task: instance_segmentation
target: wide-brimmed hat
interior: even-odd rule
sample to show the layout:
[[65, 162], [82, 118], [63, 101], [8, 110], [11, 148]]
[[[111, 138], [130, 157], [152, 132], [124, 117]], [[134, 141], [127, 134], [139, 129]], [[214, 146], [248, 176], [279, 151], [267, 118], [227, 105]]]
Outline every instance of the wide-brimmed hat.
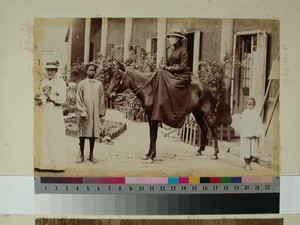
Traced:
[[184, 39], [185, 39], [185, 37], [182, 32], [181, 30], [177, 29], [171, 29], [166, 35], [167, 39], [168, 38], [172, 36], [178, 37]]
[[89, 62], [91, 63], [87, 63], [85, 66], [85, 68], [88, 68], [88, 66], [94, 66], [97, 70], [98, 66], [95, 62]]
[[59, 67], [59, 62], [57, 61], [49, 61], [51, 62], [47, 62], [45, 66], [45, 69], [58, 69]]

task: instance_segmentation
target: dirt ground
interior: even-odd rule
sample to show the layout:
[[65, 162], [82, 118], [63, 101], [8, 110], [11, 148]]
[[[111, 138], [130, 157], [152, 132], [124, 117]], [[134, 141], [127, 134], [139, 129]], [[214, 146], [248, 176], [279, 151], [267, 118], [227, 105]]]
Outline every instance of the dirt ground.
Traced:
[[[95, 142], [94, 156], [100, 161], [96, 164], [87, 160], [79, 165], [76, 161], [79, 155], [79, 150], [78, 139], [66, 136], [66, 147], [68, 156], [67, 167], [65, 171], [60, 173], [42, 172], [35, 172], [35, 176], [62, 176], [67, 177], [71, 176], [90, 177], [102, 177], [107, 176], [112, 177], [119, 176], [123, 177], [170, 176], [184, 176], [193, 177], [216, 176], [229, 176], [268, 175], [273, 176], [278, 175], [278, 171], [264, 167], [252, 162], [253, 171], [247, 171], [242, 168], [244, 163], [240, 158], [235, 155], [227, 153], [228, 147], [235, 143], [230, 143], [226, 141], [220, 141], [219, 144], [220, 151], [218, 160], [212, 160], [213, 151], [213, 147], [207, 147], [202, 156], [196, 156], [196, 152], [198, 148], [181, 142], [176, 137], [175, 132], [169, 137], [164, 137], [163, 133], [169, 132], [159, 127], [157, 145], [157, 158], [153, 164], [149, 164], [141, 158], [147, 153], [149, 145], [149, 132], [147, 123], [143, 123], [133, 122], [124, 118], [122, 113], [114, 110], [107, 110], [106, 120], [125, 122], [127, 123], [127, 130], [118, 137], [112, 141], [115, 143], [111, 145]], [[85, 148], [86, 157], [88, 156], [89, 150], [89, 144], [87, 140]]]

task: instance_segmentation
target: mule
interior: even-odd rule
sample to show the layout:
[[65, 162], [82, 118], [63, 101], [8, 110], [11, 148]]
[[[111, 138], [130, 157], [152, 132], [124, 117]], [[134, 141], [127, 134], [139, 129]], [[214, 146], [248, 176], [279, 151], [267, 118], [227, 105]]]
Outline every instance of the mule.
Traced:
[[[153, 163], [156, 156], [156, 146], [158, 126], [161, 121], [151, 120], [153, 101], [151, 79], [155, 72], [151, 74], [142, 73], [133, 69], [127, 68], [121, 63], [117, 61], [116, 64], [117, 68], [110, 82], [107, 92], [108, 97], [111, 98], [115, 97], [117, 93], [123, 92], [129, 88], [137, 97], [141, 101], [148, 119], [150, 134], [150, 143], [149, 150], [143, 158], [144, 160], [148, 160], [149, 163]], [[210, 87], [204, 83], [193, 80], [191, 83], [191, 88], [192, 88], [189, 109], [186, 115], [192, 112], [201, 129], [201, 141], [199, 149], [197, 151], [197, 155], [202, 155], [202, 150], [204, 152], [207, 141], [207, 135], [208, 129], [210, 129], [214, 143], [214, 151], [212, 159], [218, 159], [218, 152], [219, 154], [217, 134], [215, 128], [216, 108], [216, 104]]]

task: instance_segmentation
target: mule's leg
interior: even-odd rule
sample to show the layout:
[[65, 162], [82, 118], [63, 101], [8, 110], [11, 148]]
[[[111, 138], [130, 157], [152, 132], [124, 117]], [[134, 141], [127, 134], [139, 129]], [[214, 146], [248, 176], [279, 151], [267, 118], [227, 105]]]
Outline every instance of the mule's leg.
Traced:
[[212, 135], [214, 142], [214, 153], [212, 159], [218, 159], [219, 148], [218, 147], [218, 138], [215, 126], [210, 126], [210, 129], [212, 133]]
[[155, 156], [156, 158], [156, 143], [157, 139], [158, 125], [158, 121], [151, 121], [150, 130], [150, 146], [149, 153], [151, 150], [150, 159], [148, 161], [149, 163], [153, 163], [154, 161]]
[[205, 113], [199, 112], [193, 112], [194, 115], [201, 129], [201, 143], [200, 147], [198, 151], [198, 154], [201, 155], [201, 152], [204, 151], [206, 144], [208, 128], [208, 126], [211, 131], [213, 140], [214, 140], [214, 153], [212, 159], [218, 159], [219, 148], [218, 147], [218, 139], [217, 134], [215, 128], [215, 124], [213, 114], [208, 112], [203, 112]]
[[218, 159], [219, 148], [218, 147], [218, 139], [215, 123], [213, 115], [211, 113], [207, 113], [206, 115], [205, 113], [205, 119], [211, 131], [213, 140], [214, 140], [214, 153], [212, 159]]
[[149, 120], [150, 136], [150, 145], [148, 153], [141, 159], [148, 160], [149, 163], [153, 163], [156, 156], [156, 143], [157, 137], [158, 125], [158, 121]]
[[152, 147], [151, 139], [151, 135], [152, 131], [151, 133], [152, 128], [151, 124], [152, 120], [151, 122], [151, 116], [148, 114], [147, 114], [149, 129], [150, 143], [148, 153], [143, 157], [141, 158], [144, 160], [148, 160], [151, 154], [152, 150], [151, 145]]
[[202, 155], [202, 152], [203, 150], [204, 152], [207, 141], [207, 136], [208, 128], [203, 117], [201, 113], [197, 111], [196, 110], [193, 114], [197, 122], [201, 129], [201, 130], [200, 146], [198, 150], [197, 151], [197, 155]]

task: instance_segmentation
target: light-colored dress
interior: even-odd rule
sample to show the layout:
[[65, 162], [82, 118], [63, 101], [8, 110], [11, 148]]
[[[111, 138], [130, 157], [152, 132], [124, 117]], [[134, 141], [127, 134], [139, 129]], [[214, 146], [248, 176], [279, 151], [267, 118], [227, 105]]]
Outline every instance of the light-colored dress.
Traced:
[[41, 81], [40, 90], [42, 105], [35, 105], [35, 168], [46, 170], [62, 170], [66, 169], [66, 152], [65, 129], [62, 106], [60, 105], [55, 105], [53, 102], [45, 101], [45, 97], [42, 96], [45, 89], [49, 90], [49, 86], [51, 90], [50, 91], [51, 99], [60, 104], [64, 103], [66, 100], [66, 84], [63, 79], [56, 75], [51, 79], [45, 78]]
[[255, 109], [249, 110], [250, 109], [245, 109], [242, 114], [241, 125], [241, 131], [240, 152], [240, 156], [242, 159], [246, 158], [250, 158], [250, 156], [258, 157], [258, 151], [260, 147], [260, 143], [264, 137], [264, 131], [262, 122], [260, 117], [258, 113]]
[[[98, 138], [100, 134], [100, 123], [99, 116], [104, 116], [106, 111], [105, 107], [104, 96], [104, 91], [102, 83], [99, 80], [86, 78], [86, 79], [81, 81], [78, 85], [77, 90], [76, 104], [79, 113], [78, 117], [78, 121], [79, 137], [91, 137]], [[82, 116], [86, 116], [87, 114], [88, 118], [86, 121], [82, 119]]]

